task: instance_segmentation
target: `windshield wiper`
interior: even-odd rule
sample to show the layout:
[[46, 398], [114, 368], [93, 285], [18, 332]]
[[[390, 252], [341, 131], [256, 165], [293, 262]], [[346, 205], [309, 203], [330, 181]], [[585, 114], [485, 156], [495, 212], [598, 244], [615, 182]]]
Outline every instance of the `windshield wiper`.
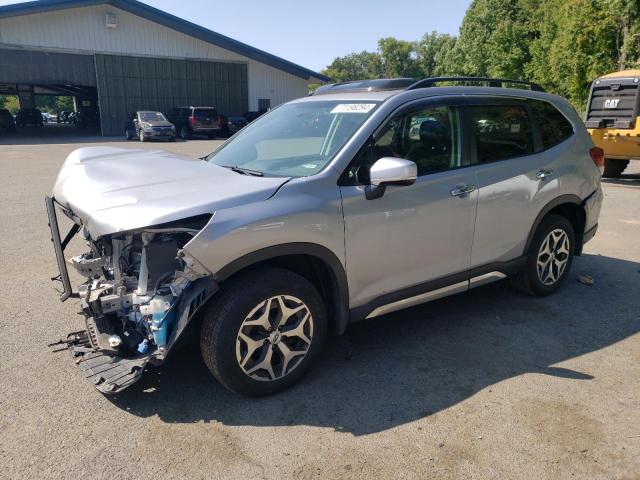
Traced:
[[245, 168], [237, 166], [230, 166], [226, 167], [229, 168], [233, 171], [237, 173], [245, 174], [255, 176], [262, 177], [264, 176], [263, 172], [258, 171]]

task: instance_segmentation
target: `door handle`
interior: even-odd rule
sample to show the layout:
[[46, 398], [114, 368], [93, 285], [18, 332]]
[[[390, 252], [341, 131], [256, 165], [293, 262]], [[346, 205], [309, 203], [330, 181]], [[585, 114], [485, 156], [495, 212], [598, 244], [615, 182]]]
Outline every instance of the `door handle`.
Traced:
[[548, 178], [553, 175], [553, 170], [551, 169], [544, 169], [544, 168], [539, 170], [536, 174], [536, 178], [541, 179], [539, 180], [544, 180]]
[[470, 193], [476, 190], [478, 186], [474, 185], [467, 185], [461, 184], [463, 185], [456, 185], [450, 192], [452, 197], [453, 196], [462, 196], [466, 194]]

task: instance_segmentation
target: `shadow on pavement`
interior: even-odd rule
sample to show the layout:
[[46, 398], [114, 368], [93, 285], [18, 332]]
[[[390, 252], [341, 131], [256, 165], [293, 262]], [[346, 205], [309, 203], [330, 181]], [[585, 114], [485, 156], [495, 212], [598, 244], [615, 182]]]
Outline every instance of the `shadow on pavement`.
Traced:
[[632, 174], [624, 174], [617, 178], [603, 178], [602, 182], [606, 184], [617, 185], [629, 186], [633, 186], [640, 187], [640, 173], [634, 173]]
[[[358, 435], [386, 430], [433, 414], [449, 407], [500, 381], [526, 373], [550, 375], [574, 381], [588, 381], [594, 377], [587, 371], [575, 371], [553, 365], [603, 348], [640, 332], [638, 312], [627, 299], [640, 291], [640, 263], [586, 254], [576, 259], [571, 273], [560, 292], [545, 298], [531, 298], [512, 291], [506, 282], [485, 286], [466, 293], [351, 326], [343, 337], [330, 339], [317, 364], [297, 386], [272, 397], [253, 399], [232, 394], [215, 382], [202, 362], [197, 343], [189, 343], [162, 368], [149, 370], [138, 384], [117, 397], [108, 397], [115, 405], [134, 415], [145, 417], [157, 415], [165, 422], [174, 423], [219, 421], [226, 425], [278, 426], [301, 425], [328, 427]], [[576, 282], [576, 276], [582, 273], [592, 275], [597, 283], [590, 287]]]
[[64, 144], [99, 143], [103, 143], [115, 141], [121, 141], [123, 137], [102, 137], [98, 131], [89, 129], [84, 130], [76, 128], [74, 125], [66, 124], [49, 123], [39, 127], [28, 126], [26, 127], [19, 127], [16, 132], [0, 132], [0, 145], [41, 145]]

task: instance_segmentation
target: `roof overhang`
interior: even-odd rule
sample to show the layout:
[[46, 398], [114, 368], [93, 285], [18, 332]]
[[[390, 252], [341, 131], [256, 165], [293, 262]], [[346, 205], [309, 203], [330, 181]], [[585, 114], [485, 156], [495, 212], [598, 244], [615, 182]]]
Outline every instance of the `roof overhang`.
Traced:
[[193, 37], [212, 44], [304, 79], [310, 81], [329, 82], [330, 78], [284, 59], [238, 41], [135, 0], [39, 0], [15, 4], [0, 7], [0, 18], [19, 16], [73, 8], [101, 5], [110, 5], [138, 16]]

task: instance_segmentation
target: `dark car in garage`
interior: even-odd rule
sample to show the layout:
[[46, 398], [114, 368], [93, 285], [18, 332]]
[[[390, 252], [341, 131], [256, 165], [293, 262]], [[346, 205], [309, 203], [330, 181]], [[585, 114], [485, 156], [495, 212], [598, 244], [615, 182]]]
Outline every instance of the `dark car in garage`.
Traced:
[[226, 125], [223, 117], [219, 115], [215, 107], [200, 107], [190, 106], [172, 108], [167, 115], [168, 120], [175, 126], [179, 136], [183, 139], [187, 139], [194, 135], [205, 135], [211, 138], [215, 138], [219, 136], [224, 136], [228, 134]]
[[124, 129], [124, 135], [127, 140], [131, 140], [137, 138], [142, 142], [150, 140], [162, 140], [175, 141], [176, 128], [161, 112], [153, 111], [137, 111], [129, 114]]
[[229, 115], [226, 119], [226, 123], [228, 135], [232, 135], [236, 133], [247, 125], [248, 123], [247, 119], [241, 115]]
[[0, 129], [8, 132], [12, 132], [16, 130], [15, 120], [12, 114], [6, 109], [0, 109]]
[[30, 125], [43, 127], [43, 119], [41, 111], [35, 108], [21, 108], [18, 112], [16, 119], [16, 125], [20, 127]]
[[263, 109], [262, 110], [254, 111], [249, 111], [244, 114], [244, 117], [249, 123], [260, 117], [262, 115], [268, 111]]
[[73, 118], [73, 121], [78, 129], [83, 129], [89, 128], [94, 129], [100, 129], [100, 115], [98, 107], [81, 107], [78, 111]]
[[57, 123], [68, 123], [69, 119], [73, 112], [67, 111], [63, 111], [59, 112], [56, 119]]

